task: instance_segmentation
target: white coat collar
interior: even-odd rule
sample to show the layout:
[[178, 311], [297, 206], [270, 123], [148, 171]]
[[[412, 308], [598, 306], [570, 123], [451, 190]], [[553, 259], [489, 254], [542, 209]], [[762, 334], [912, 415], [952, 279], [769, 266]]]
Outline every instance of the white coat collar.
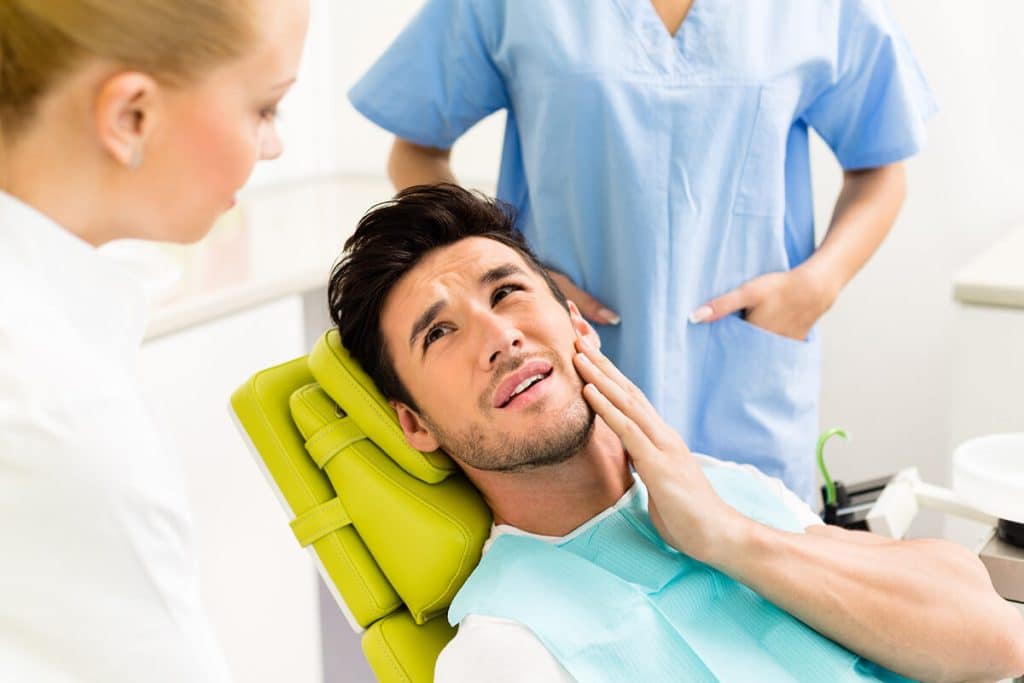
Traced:
[[109, 352], [133, 362], [144, 332], [146, 315], [146, 302], [140, 282], [123, 267], [34, 208], [0, 190], [0, 293], [0, 297], [16, 296], [29, 297], [41, 306], [50, 306], [67, 315], [64, 320], [54, 320], [53, 334], [60, 334], [59, 324], [71, 324], [96, 351]]

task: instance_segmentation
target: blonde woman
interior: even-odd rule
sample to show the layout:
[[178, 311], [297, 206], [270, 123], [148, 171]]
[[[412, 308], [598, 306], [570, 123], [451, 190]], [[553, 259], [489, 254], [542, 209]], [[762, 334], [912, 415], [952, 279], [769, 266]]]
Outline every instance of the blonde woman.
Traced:
[[95, 250], [118, 237], [189, 243], [202, 237], [233, 201], [257, 160], [277, 157], [282, 150], [274, 128], [274, 109], [295, 78], [308, 20], [307, 0], [0, 0], [0, 554], [0, 681], [219, 681], [229, 677], [201, 609], [185, 494], [177, 460], [158, 443], [133, 381], [133, 363], [143, 330], [143, 301], [133, 281]]

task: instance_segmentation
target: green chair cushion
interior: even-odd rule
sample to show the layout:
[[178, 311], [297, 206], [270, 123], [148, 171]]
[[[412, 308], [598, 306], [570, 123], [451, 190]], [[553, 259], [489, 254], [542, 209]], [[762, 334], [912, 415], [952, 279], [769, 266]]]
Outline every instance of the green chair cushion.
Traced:
[[292, 530], [301, 546], [311, 548], [319, 571], [355, 630], [364, 629], [363, 650], [380, 681], [431, 682], [436, 656], [455, 632], [443, 617], [452, 599], [477, 563], [492, 520], [487, 506], [454, 464], [443, 452], [423, 454], [408, 446], [395, 415], [373, 383], [342, 346], [336, 330], [328, 331], [317, 343], [310, 355], [257, 373], [233, 394], [231, 401], [236, 419], [255, 450], [258, 462], [288, 511]]
[[[292, 417], [291, 405], [294, 393], [313, 382], [304, 357], [257, 373], [233, 394], [231, 401], [234, 414], [257, 454], [256, 460], [291, 517], [300, 518], [338, 499], [331, 481], [316, 465], [305, 450], [305, 439]], [[335, 594], [349, 622], [357, 631], [401, 607], [401, 600], [386, 578], [353, 526], [346, 525], [323, 535], [311, 543], [314, 560], [326, 583]], [[332, 402], [325, 396], [319, 409], [332, 415], [335, 409]]]
[[409, 474], [427, 483], [439, 482], [458, 469], [448, 456], [439, 451], [423, 453], [411, 447], [407, 442], [394, 412], [373, 382], [342, 345], [337, 330], [329, 330], [315, 345], [309, 356], [309, 367], [317, 381], [329, 395], [345, 407], [346, 411], [367, 435]]
[[[381, 570], [407, 607], [416, 623], [423, 623], [446, 610], [457, 591], [479, 561], [481, 549], [490, 527], [490, 516], [478, 493], [461, 474], [456, 473], [435, 484], [429, 484], [411, 476], [362, 433], [351, 417], [339, 410], [328, 413], [321, 406], [331, 401], [319, 384], [309, 384], [293, 393], [291, 405], [296, 424], [303, 428], [307, 452], [315, 453], [344, 507], [345, 517], [350, 520]], [[343, 398], [350, 406], [351, 398]]]
[[400, 611], [377, 622], [367, 631], [362, 640], [362, 649], [373, 670], [380, 680], [407, 683], [416, 683], [422, 681], [433, 681], [434, 666], [439, 653], [455, 634], [456, 630], [443, 618], [434, 619], [423, 625], [417, 625], [407, 612]]

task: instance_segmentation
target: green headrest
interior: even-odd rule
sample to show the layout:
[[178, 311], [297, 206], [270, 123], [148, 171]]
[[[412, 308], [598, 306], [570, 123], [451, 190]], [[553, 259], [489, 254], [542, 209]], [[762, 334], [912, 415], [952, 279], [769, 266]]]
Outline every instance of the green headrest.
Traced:
[[[351, 522], [374, 560], [418, 625], [445, 611], [459, 588], [479, 561], [482, 545], [489, 532], [490, 514], [478, 493], [460, 473], [452, 473], [442, 481], [432, 485], [408, 474], [368, 436], [354, 418], [355, 413], [336, 409], [335, 405], [357, 406], [362, 394], [344, 395], [333, 401], [319, 384], [310, 384], [292, 393], [290, 405], [293, 418], [306, 440], [306, 450], [332, 483], [345, 519], [323, 512], [326, 525]], [[379, 610], [370, 610], [367, 615], [373, 621], [391, 611], [385, 592], [378, 595]], [[340, 586], [343, 598], [349, 603], [347, 586]], [[363, 602], [362, 592], [354, 602]]]
[[394, 413], [369, 378], [341, 345], [336, 330], [323, 335], [310, 355], [257, 373], [233, 394], [231, 402], [235, 415], [258, 455], [258, 461], [287, 508], [298, 543], [313, 550], [319, 570], [355, 629], [366, 628], [362, 646], [379, 679], [387, 681], [430, 681], [434, 658], [453, 633], [442, 614], [477, 563], [491, 524], [490, 512], [478, 493], [448, 457], [439, 452], [423, 454], [408, 446]]
[[318, 383], [348, 414], [364, 433], [409, 474], [427, 483], [439, 483], [458, 468], [441, 450], [423, 454], [408, 444], [394, 412], [371, 379], [342, 345], [338, 331], [332, 328], [318, 340], [309, 356], [309, 367]]

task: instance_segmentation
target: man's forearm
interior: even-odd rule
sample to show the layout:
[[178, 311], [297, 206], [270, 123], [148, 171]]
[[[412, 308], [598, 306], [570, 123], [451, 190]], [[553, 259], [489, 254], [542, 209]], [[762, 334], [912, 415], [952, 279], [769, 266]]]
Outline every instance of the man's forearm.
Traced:
[[753, 523], [741, 533], [731, 534], [710, 563], [825, 635], [862, 656], [906, 676], [926, 681], [983, 680], [1018, 675], [1024, 671], [1024, 619], [996, 594], [981, 563], [965, 549], [941, 540], [896, 541], [834, 528], [812, 527], [807, 534], [791, 534]]
[[396, 138], [388, 162], [388, 174], [397, 191], [415, 185], [445, 182], [457, 183], [450, 165], [450, 150], [427, 147]]

